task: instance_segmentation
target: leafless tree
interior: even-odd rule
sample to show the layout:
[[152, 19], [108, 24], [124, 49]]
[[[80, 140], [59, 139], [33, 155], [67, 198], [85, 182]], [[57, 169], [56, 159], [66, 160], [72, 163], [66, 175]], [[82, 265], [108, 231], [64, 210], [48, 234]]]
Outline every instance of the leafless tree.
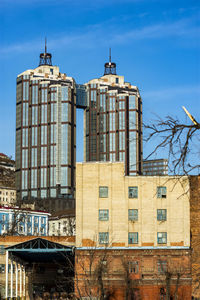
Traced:
[[88, 249], [86, 253], [77, 256], [75, 276], [75, 283], [76, 297], [79, 299], [85, 297], [92, 300], [92, 299], [97, 298], [101, 300], [108, 299], [112, 295], [112, 291], [109, 285], [109, 259], [108, 250], [105, 246], [105, 249], [100, 251], [95, 248]]
[[8, 221], [6, 220], [2, 220], [1, 219], [0, 224], [4, 226], [5, 230], [4, 228], [2, 235], [12, 236], [15, 235], [22, 235], [24, 234], [22, 230], [21, 229], [21, 223], [24, 223], [27, 217], [27, 213], [25, 211], [21, 210], [18, 208], [13, 208], [12, 210], [11, 219]]
[[[121, 263], [123, 268], [123, 272], [122, 277], [124, 284], [125, 296], [125, 300], [132, 300], [137, 299], [137, 300], [141, 299], [139, 291], [137, 288], [138, 284], [138, 280], [133, 278], [133, 277], [130, 270], [130, 263], [127, 259], [127, 257], [122, 256], [121, 259]], [[136, 269], [139, 267], [136, 264], [134, 268], [136, 268], [133, 273], [136, 273], [140, 270]]]
[[199, 154], [199, 147], [196, 148], [195, 143], [197, 142], [199, 146], [200, 138], [200, 123], [195, 120], [187, 111], [184, 107], [184, 109], [188, 115], [190, 119], [189, 124], [171, 116], [168, 116], [163, 119], [158, 117], [152, 124], [148, 124], [144, 125], [145, 128], [148, 134], [146, 140], [147, 142], [155, 138], [159, 141], [152, 152], [151, 152], [147, 158], [151, 157], [154, 154], [161, 149], [168, 149], [169, 153], [168, 158], [172, 165], [171, 170], [172, 173], [177, 174], [179, 173], [188, 174], [196, 170], [199, 171], [200, 165], [196, 160], [193, 164], [189, 158], [189, 154]]
[[[160, 299], [163, 300], [168, 300], [172, 299], [176, 300], [180, 299], [179, 296], [180, 296], [178, 292], [179, 292], [180, 281], [184, 278], [188, 271], [187, 268], [185, 268], [178, 266], [173, 266], [175, 265], [169, 266], [161, 264], [160, 265], [160, 271], [157, 275], [157, 279], [160, 284], [161, 284], [160, 293]], [[185, 300], [187, 299], [187, 295], [183, 295], [182, 294], [181, 299]]]

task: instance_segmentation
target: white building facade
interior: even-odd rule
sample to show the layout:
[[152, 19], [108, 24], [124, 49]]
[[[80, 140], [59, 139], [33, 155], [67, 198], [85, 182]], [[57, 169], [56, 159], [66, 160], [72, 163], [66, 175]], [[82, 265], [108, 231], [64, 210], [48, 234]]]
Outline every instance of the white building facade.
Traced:
[[18, 235], [43, 236], [47, 236], [48, 234], [48, 219], [50, 215], [49, 213], [40, 211], [22, 210], [17, 207], [0, 207], [0, 235]]

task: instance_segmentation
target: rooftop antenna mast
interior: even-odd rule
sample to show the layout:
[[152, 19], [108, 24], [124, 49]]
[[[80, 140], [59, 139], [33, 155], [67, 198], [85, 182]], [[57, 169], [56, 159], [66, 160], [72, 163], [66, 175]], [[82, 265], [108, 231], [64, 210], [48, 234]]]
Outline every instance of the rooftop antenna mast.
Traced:
[[105, 63], [104, 67], [105, 67], [104, 71], [104, 75], [111, 75], [109, 74], [113, 75], [116, 75], [116, 65], [115, 63], [111, 61], [111, 48], [109, 48], [109, 62]]
[[47, 47], [46, 36], [45, 39], [45, 55], [47, 52]]
[[45, 36], [45, 52], [40, 54], [40, 59], [39, 66], [43, 65], [47, 65], [52, 66], [52, 59], [51, 61], [52, 55], [49, 53], [47, 53], [47, 40]]

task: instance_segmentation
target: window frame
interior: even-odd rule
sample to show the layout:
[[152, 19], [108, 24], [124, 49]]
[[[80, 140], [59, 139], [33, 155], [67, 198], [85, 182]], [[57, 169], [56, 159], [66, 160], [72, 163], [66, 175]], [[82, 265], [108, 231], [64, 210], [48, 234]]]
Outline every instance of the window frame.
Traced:
[[[130, 245], [134, 244], [138, 244], [139, 242], [138, 236], [138, 232], [129, 232], [128, 235], [128, 244]], [[136, 240], [135, 242], [135, 238], [136, 236]], [[132, 238], [131, 236], [132, 234]]]
[[157, 186], [157, 198], [162, 199], [168, 198], [167, 197], [167, 187], [165, 186]]
[[139, 272], [139, 262], [137, 261], [128, 261], [128, 272], [134, 274], [138, 274]]
[[[157, 209], [157, 221], [166, 221], [167, 219], [167, 209]], [[164, 215], [163, 213], [164, 211]]]
[[4, 245], [0, 245], [0, 255], [4, 255], [5, 253], [5, 246]]
[[[167, 244], [167, 232], [157, 232], [157, 243], [160, 244]], [[165, 243], [164, 241], [163, 243], [163, 239], [166, 239]], [[162, 233], [162, 237], [159, 237], [159, 235], [161, 235]]]
[[[131, 199], [138, 199], [138, 186], [129, 186], [128, 189], [128, 198]], [[131, 195], [131, 189], [133, 189], [133, 195]]]
[[99, 232], [99, 244], [108, 244], [109, 242], [109, 232]]
[[[108, 186], [99, 186], [99, 198], [108, 198]], [[105, 193], [107, 195], [101, 195], [103, 194], [101, 193], [105, 194], [103, 193], [106, 191], [102, 192], [103, 190], [103, 189], [107, 190], [107, 193]]]
[[[138, 209], [128, 209], [128, 220], [131, 221], [138, 221]], [[130, 214], [131, 211], [133, 211], [133, 215]], [[137, 212], [137, 214], [134, 213]]]
[[165, 274], [167, 271], [167, 260], [165, 260], [159, 259], [157, 262], [157, 272], [160, 274]]
[[108, 221], [109, 219], [109, 210], [107, 209], [99, 209], [99, 221]]
[[0, 264], [0, 273], [3, 273], [1, 274], [5, 273], [5, 268], [6, 270], [5, 264]]

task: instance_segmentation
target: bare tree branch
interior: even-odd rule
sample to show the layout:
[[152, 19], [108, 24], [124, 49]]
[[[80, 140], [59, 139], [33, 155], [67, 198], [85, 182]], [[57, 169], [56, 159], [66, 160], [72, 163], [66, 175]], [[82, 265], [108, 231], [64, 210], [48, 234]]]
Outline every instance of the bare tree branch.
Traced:
[[196, 161], [192, 164], [189, 159], [189, 155], [190, 153], [194, 154], [195, 152], [199, 154], [199, 149], [195, 149], [194, 141], [195, 139], [200, 140], [200, 123], [196, 121], [190, 125], [181, 122], [176, 118], [170, 117], [172, 116], [168, 116], [163, 119], [159, 118], [152, 124], [148, 125], [144, 125], [145, 129], [147, 130], [148, 134], [146, 141], [148, 142], [154, 138], [158, 138], [160, 142], [155, 147], [153, 151], [149, 154], [147, 158], [151, 157], [154, 154], [159, 150], [164, 148], [168, 148], [168, 158], [172, 165], [171, 170], [172, 173], [177, 174], [180, 172], [184, 174], [188, 174], [196, 170], [200, 170], [200, 164], [196, 163]]

